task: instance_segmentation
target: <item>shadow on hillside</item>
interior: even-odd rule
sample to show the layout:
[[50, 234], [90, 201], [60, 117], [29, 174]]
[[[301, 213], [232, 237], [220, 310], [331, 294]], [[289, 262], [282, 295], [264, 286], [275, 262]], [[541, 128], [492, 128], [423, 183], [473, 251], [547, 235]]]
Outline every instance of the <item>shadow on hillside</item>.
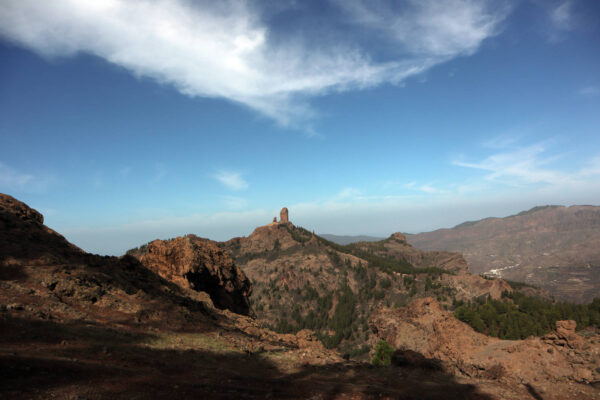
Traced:
[[11, 265], [5, 266], [0, 265], [0, 281], [6, 281], [10, 280], [17, 281], [24, 281], [28, 276], [23, 270], [22, 266], [15, 266]]
[[280, 362], [274, 364], [268, 353], [249, 354], [229, 351], [209, 343], [202, 349], [177, 348], [173, 343], [148, 345], [159, 336], [99, 326], [74, 323], [62, 324], [53, 322], [6, 318], [0, 321], [0, 398], [45, 398], [54, 397], [99, 399], [164, 398], [192, 399], [199, 398], [222, 399], [306, 398], [335, 399], [342, 395], [354, 398], [449, 399], [487, 400], [491, 397], [479, 392], [475, 386], [458, 383], [453, 376], [441, 372], [415, 368], [376, 368], [369, 365], [345, 363], [299, 367], [290, 372], [281, 367], [281, 361], [286, 359], [285, 350], [275, 356]]

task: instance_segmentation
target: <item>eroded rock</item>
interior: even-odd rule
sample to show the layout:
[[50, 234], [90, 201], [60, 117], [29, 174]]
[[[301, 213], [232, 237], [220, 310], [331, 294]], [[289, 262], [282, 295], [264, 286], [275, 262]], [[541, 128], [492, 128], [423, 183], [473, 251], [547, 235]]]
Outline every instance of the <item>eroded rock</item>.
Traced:
[[137, 255], [142, 264], [162, 277], [184, 288], [208, 293], [216, 307], [247, 315], [251, 314], [248, 298], [251, 292], [251, 286], [250, 282], [243, 272], [237, 267], [229, 256], [212, 241], [200, 238], [194, 235], [189, 235], [169, 240], [155, 240], [147, 245], [147, 252]]

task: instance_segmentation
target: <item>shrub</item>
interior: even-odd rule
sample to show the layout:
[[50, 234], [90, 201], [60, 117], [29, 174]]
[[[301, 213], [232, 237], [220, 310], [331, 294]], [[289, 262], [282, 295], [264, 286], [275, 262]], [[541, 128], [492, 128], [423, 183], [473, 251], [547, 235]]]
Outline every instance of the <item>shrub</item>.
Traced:
[[384, 340], [380, 340], [377, 344], [375, 348], [375, 352], [372, 359], [372, 364], [376, 366], [389, 366], [391, 363], [391, 357], [395, 350]]

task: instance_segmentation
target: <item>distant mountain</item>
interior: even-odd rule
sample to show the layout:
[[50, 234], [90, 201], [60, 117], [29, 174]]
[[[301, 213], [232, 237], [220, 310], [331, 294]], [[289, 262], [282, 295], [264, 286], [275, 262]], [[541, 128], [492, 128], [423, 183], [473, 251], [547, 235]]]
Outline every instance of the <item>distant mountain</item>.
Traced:
[[358, 235], [354, 236], [344, 235], [322, 234], [320, 236], [325, 239], [340, 245], [345, 245], [358, 242], [374, 242], [382, 240], [386, 238], [380, 237], [376, 237], [364, 235]]
[[443, 250], [463, 253], [471, 272], [501, 277], [506, 279], [526, 282], [543, 288], [559, 299], [580, 302], [588, 302], [600, 295], [600, 206], [546, 206], [538, 207], [504, 218], [490, 218], [462, 223], [450, 229], [442, 229], [431, 232], [407, 236], [407, 240], [416, 247], [425, 250]]

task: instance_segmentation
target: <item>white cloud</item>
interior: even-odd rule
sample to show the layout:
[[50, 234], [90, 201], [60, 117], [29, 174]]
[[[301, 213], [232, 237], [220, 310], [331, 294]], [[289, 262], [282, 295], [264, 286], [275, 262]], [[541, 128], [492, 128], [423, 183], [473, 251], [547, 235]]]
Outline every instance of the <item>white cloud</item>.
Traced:
[[453, 57], [463, 54], [470, 54], [477, 50], [483, 40], [497, 33], [499, 23], [507, 16], [508, 8], [504, 7], [493, 10], [490, 1], [460, 0], [449, 0], [445, 1], [429, 0], [411, 0], [400, 4], [383, 0], [335, 0], [357, 22], [371, 29], [379, 31], [386, 37], [392, 39], [405, 50], [413, 54], [422, 54], [428, 57]]
[[555, 28], [562, 30], [570, 30], [572, 27], [572, 1], [568, 0], [559, 5], [551, 11], [550, 16], [552, 22]]
[[544, 143], [539, 143], [527, 147], [523, 147], [507, 151], [494, 154], [479, 162], [473, 163], [457, 160], [452, 163], [458, 166], [483, 170], [491, 172], [485, 178], [492, 181], [501, 181], [508, 184], [515, 185], [541, 183], [545, 183], [554, 184], [564, 182], [570, 178], [567, 174], [547, 168], [546, 166], [557, 159], [557, 157], [542, 157], [546, 149]]
[[453, 57], [474, 52], [486, 38], [496, 33], [499, 24], [506, 15], [506, 10], [494, 10], [488, 1], [454, 0], [445, 2], [408, 0], [406, 6], [392, 9], [383, 2], [368, 8], [360, 1], [341, 4], [353, 15], [362, 36], [384, 29], [384, 34], [391, 33], [390, 49], [403, 48], [402, 55], [386, 61], [375, 61], [369, 51], [352, 42], [332, 44], [309, 36], [277, 36], [261, 17], [260, 10], [252, 9], [253, 3], [233, 0], [217, 2], [194, 2], [183, 0], [115, 0], [93, 1], [69, 0], [4, 0], [0, 12], [0, 35], [48, 57], [71, 56], [80, 52], [93, 54], [128, 70], [137, 76], [150, 78], [175, 87], [182, 93], [191, 96], [224, 98], [247, 106], [284, 124], [293, 124], [312, 116], [314, 112], [307, 103], [307, 97], [335, 91], [362, 89], [388, 82], [396, 83]]
[[243, 190], [248, 188], [248, 184], [243, 178], [241, 173], [237, 172], [229, 171], [220, 171], [213, 175], [213, 178], [217, 180], [222, 184], [228, 188], [236, 191]]

